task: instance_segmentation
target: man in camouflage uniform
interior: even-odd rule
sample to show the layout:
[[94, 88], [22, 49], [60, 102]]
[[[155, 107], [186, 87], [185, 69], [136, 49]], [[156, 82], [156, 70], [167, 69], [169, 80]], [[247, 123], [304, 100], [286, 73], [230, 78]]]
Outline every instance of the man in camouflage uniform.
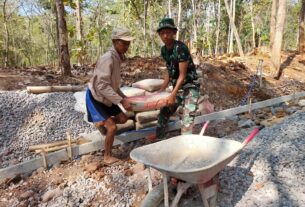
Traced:
[[197, 103], [199, 96], [199, 87], [198, 78], [194, 64], [188, 48], [183, 42], [175, 40], [177, 29], [172, 18], [163, 18], [159, 24], [157, 31], [162, 41], [165, 45], [161, 48], [161, 55], [166, 62], [167, 70], [164, 76], [164, 82], [160, 90], [161, 91], [165, 90], [170, 82], [173, 86], [173, 90], [171, 94], [167, 99], [168, 106], [164, 107], [160, 110], [156, 132], [156, 136], [159, 140], [165, 138], [166, 134], [167, 124], [171, 115], [173, 115], [179, 106], [183, 106], [183, 111], [182, 126], [181, 130], [182, 134], [191, 134], [192, 132], [193, 124], [197, 107]]

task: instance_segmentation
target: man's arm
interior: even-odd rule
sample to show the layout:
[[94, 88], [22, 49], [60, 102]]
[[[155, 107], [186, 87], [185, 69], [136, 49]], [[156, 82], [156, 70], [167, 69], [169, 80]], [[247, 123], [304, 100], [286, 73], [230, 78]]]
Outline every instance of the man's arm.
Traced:
[[120, 87], [117, 92], [122, 98], [127, 98], [127, 97], [120, 89]]
[[187, 72], [188, 62], [186, 61], [182, 62], [180, 62], [179, 65], [179, 77], [178, 77], [176, 85], [171, 94], [168, 98], [168, 105], [175, 104], [176, 100], [176, 96], [179, 90], [182, 86], [184, 82]]

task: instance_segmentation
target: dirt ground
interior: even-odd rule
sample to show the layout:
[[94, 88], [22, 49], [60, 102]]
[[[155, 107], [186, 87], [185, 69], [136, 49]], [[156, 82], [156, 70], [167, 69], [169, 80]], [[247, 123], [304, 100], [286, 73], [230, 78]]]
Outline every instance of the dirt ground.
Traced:
[[[201, 95], [206, 94], [210, 96], [210, 101], [214, 104], [217, 111], [224, 109], [238, 106], [243, 98], [249, 90], [251, 84], [255, 81], [255, 85], [251, 94], [252, 102], [264, 100], [274, 97], [290, 94], [305, 89], [305, 56], [292, 52], [282, 53], [282, 58], [283, 62], [282, 66], [283, 71], [280, 80], [274, 80], [275, 74], [271, 73], [270, 60], [268, 54], [260, 53], [253, 55], [247, 56], [243, 59], [239, 57], [220, 56], [216, 58], [210, 57], [199, 58], [200, 62], [197, 69], [202, 77], [202, 86]], [[82, 67], [74, 66], [72, 70], [73, 77], [62, 77], [59, 71], [49, 66], [44, 66], [32, 68], [10, 68], [8, 69], [0, 68], [0, 90], [22, 90], [29, 86], [56, 85], [86, 85], [89, 80], [95, 65], [89, 65]], [[148, 58], [134, 57], [127, 60], [122, 66], [122, 77], [123, 85], [130, 85], [134, 82], [147, 78], [162, 78], [163, 69], [160, 69], [166, 65], [161, 58]], [[258, 88], [259, 80], [256, 75], [257, 66], [260, 59], [263, 59], [263, 88]], [[257, 77], [254, 80], [253, 76]]]
[[[257, 53], [256, 55], [246, 56], [244, 60], [239, 57], [221, 57], [215, 58], [209, 57], [201, 58], [198, 68], [202, 77], [202, 87], [201, 94], [209, 94], [210, 100], [215, 106], [215, 110], [217, 111], [238, 106], [247, 92], [255, 74], [259, 59], [263, 59], [263, 88], [258, 88], [258, 79], [251, 95], [253, 102], [264, 100], [305, 90], [305, 57], [295, 53], [294, 52], [282, 54], [283, 64], [283, 73], [281, 79], [275, 81], [274, 76], [270, 69], [270, 61], [267, 54]], [[36, 171], [29, 177], [25, 179], [19, 176], [0, 186], [0, 207], [7, 206], [9, 199], [18, 198], [19, 202], [18, 206], [37, 206], [41, 201], [41, 197], [50, 186], [62, 188], [69, 180], [72, 181], [83, 172], [88, 170], [85, 165], [80, 159], [72, 162], [59, 164], [47, 172], [41, 169]], [[26, 86], [53, 85], [85, 85], [88, 81], [92, 72], [94, 65], [83, 67], [74, 67], [72, 71], [73, 77], [64, 77], [60, 76], [59, 72], [50, 67], [24, 68], [12, 68], [6, 69], [0, 68], [0, 90], [24, 90]], [[160, 67], [164, 66], [164, 62], [159, 58], [145, 58], [135, 57], [130, 59], [123, 65], [122, 78], [124, 85], [129, 85], [133, 82], [146, 78], [162, 78], [162, 70]], [[217, 128], [227, 129], [229, 134], [237, 129], [237, 123], [231, 122], [227, 122], [227, 124], [215, 124], [208, 130], [208, 135], [217, 135]], [[107, 166], [99, 166], [98, 168], [86, 174], [97, 181], [107, 175]], [[137, 195], [137, 200], [133, 206], [138, 206], [140, 201], [147, 192], [143, 191]], [[101, 159], [101, 154], [97, 153], [92, 155], [94, 159]], [[132, 162], [129, 157], [124, 156], [125, 162]], [[126, 176], [130, 176], [129, 167], [126, 167]], [[101, 198], [98, 197], [92, 202], [99, 203]], [[29, 196], [23, 194], [29, 192]], [[30, 196], [32, 200], [27, 200]]]

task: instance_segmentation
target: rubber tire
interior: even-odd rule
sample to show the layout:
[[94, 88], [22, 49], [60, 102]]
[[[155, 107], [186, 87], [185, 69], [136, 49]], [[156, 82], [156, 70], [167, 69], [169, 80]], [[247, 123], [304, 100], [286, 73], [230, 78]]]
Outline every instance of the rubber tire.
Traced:
[[152, 191], [147, 194], [144, 199], [141, 203], [140, 207], [159, 207], [160, 205], [164, 200], [164, 187], [163, 182], [152, 189]]

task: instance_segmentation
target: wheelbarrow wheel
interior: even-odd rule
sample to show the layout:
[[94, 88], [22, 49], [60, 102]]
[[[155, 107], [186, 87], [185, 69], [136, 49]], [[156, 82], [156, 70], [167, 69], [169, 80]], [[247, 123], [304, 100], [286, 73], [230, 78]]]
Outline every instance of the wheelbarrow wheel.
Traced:
[[163, 182], [152, 189], [145, 197], [141, 204], [141, 207], [159, 207], [164, 201], [164, 189]]

